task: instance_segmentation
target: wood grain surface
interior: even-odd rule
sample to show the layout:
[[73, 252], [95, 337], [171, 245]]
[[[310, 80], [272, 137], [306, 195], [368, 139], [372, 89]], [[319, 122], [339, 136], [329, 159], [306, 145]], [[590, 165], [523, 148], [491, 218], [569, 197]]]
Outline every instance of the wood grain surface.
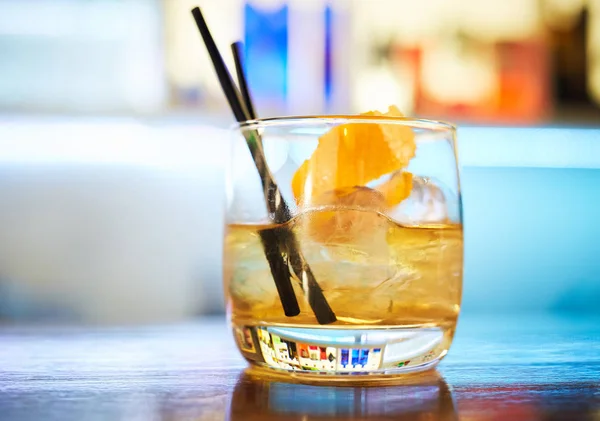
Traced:
[[167, 421], [202, 420], [321, 420], [329, 419], [474, 420], [600, 420], [600, 320], [593, 318], [523, 314], [511, 317], [467, 316], [461, 318], [455, 342], [449, 354], [436, 371], [417, 382], [389, 387], [348, 387], [312, 386], [256, 379], [244, 370], [247, 366], [236, 350], [223, 318], [203, 319], [187, 325], [118, 328], [7, 326], [0, 327], [0, 420], [22, 421], [39, 420], [163, 420]]

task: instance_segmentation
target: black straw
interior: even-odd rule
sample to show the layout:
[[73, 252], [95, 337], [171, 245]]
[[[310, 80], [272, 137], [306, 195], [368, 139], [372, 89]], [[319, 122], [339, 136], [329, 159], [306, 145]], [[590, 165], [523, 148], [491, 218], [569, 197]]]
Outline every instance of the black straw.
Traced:
[[[228, 70], [212, 36], [200, 9], [196, 7], [191, 11], [203, 39], [223, 90], [236, 120], [240, 123], [251, 119], [238, 90]], [[271, 270], [285, 315], [289, 317], [297, 316], [300, 312], [299, 304], [293, 290], [289, 268], [279, 251], [277, 238], [261, 231], [261, 240], [266, 258]], [[248, 143], [257, 166], [261, 163], [262, 168], [266, 168], [266, 161], [262, 152], [262, 146], [258, 140], [258, 135], [255, 142], [248, 139]], [[264, 174], [258, 168], [262, 179]]]
[[[301, 312], [291, 282], [290, 265], [298, 277], [319, 324], [329, 324], [337, 320], [322, 291], [315, 279], [298, 246], [294, 233], [285, 227], [280, 227], [276, 230], [261, 230], [260, 233], [264, 251], [274, 278], [284, 311], [287, 316], [295, 316]], [[237, 121], [242, 122], [256, 118], [243, 69], [239, 43], [232, 44], [238, 79], [243, 91], [244, 101], [240, 98], [240, 94], [218, 50], [200, 10], [197, 6], [191, 11], [207, 48], [223, 90]], [[267, 206], [271, 218], [277, 223], [285, 223], [291, 219], [291, 213], [267, 166], [260, 135], [254, 130], [244, 134], [261, 179]], [[283, 256], [287, 255], [288, 262]]]
[[[219, 81], [237, 121], [241, 123], [251, 119], [238, 90], [221, 56], [200, 10], [197, 6], [191, 11], [205, 43], [219, 80]], [[286, 222], [292, 217], [288, 207], [283, 198], [266, 163], [260, 135], [255, 130], [243, 132], [248, 145], [261, 179], [269, 213], [272, 219], [278, 223], [282, 223]]]
[[264, 229], [259, 231], [259, 234], [265, 255], [270, 268], [270, 271], [275, 282], [276, 287], [284, 312], [287, 317], [293, 317], [300, 314], [300, 310], [296, 295], [295, 295], [292, 283], [292, 277], [289, 266], [281, 251], [281, 242], [275, 229]]
[[197, 7], [192, 10], [192, 13], [212, 61], [220, 83], [228, 102], [237, 121], [241, 122], [249, 120], [247, 111], [237, 89], [211, 34], [200, 9]]
[[238, 82], [243, 99], [250, 119], [256, 119], [257, 117], [253, 103], [246, 80], [244, 69], [244, 65], [242, 57], [242, 43], [238, 41], [231, 44], [231, 47], [234, 59], [236, 70]]

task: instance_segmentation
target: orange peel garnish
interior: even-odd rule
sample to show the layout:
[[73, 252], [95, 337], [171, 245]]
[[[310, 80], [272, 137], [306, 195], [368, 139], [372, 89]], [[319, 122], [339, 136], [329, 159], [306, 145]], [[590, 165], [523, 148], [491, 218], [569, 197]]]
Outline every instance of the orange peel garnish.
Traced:
[[[391, 206], [399, 203], [407, 197], [412, 187], [412, 175], [407, 172], [397, 172], [407, 167], [415, 153], [416, 147], [413, 130], [405, 125], [374, 121], [372, 122], [350, 123], [337, 126], [320, 137], [317, 147], [310, 158], [303, 162], [294, 175], [292, 181], [292, 191], [297, 203], [301, 206], [313, 205], [318, 206], [323, 194], [337, 189], [356, 186], [365, 186], [385, 175], [395, 173], [391, 178], [376, 189], [384, 195], [387, 205]], [[363, 116], [375, 116], [404, 117], [397, 107], [391, 106], [386, 114], [375, 111], [364, 113]]]

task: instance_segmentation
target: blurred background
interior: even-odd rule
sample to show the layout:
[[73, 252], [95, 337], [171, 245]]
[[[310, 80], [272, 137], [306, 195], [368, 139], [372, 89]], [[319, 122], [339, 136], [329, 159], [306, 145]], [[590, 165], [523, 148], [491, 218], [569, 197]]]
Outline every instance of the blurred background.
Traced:
[[260, 116], [358, 113], [395, 104], [407, 115], [452, 121], [459, 124], [459, 155], [463, 187], [466, 239], [464, 310], [471, 312], [600, 312], [599, 224], [600, 206], [600, 0], [255, 0], [0, 0], [0, 321], [64, 321], [88, 323], [149, 323], [185, 320], [202, 314], [222, 312], [221, 269], [223, 178], [230, 113], [189, 10], [199, 4], [222, 52], [233, 69], [229, 43], [244, 40], [248, 79]]
[[203, 0], [60, 0], [49, 2], [38, 0], [1, 0], [0, 39], [3, 66], [0, 70], [0, 108], [8, 112], [39, 113], [116, 114], [161, 116], [176, 113], [227, 113], [220, 89], [189, 13], [193, 6], [201, 4], [221, 48], [228, 52], [229, 42], [244, 40], [249, 80], [262, 115], [354, 113], [395, 103], [408, 114], [472, 123], [529, 124], [556, 122], [584, 124], [598, 121], [600, 97], [600, 3], [596, 0], [514, 0], [481, 2], [476, 0], [427, 0], [417, 3], [406, 0], [262, 0]]

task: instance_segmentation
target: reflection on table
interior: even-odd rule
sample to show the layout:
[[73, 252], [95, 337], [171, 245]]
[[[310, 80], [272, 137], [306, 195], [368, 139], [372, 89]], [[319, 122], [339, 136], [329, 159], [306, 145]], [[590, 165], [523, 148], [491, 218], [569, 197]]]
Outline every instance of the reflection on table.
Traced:
[[383, 387], [356, 387], [314, 386], [263, 380], [245, 372], [240, 377], [232, 394], [228, 417], [229, 421], [260, 419], [264, 420], [297, 420], [308, 421], [324, 419], [343, 419], [370, 420], [374, 419], [415, 420], [421, 419], [440, 420], [454, 420], [458, 419], [451, 391], [444, 379], [440, 376], [433, 374], [411, 384]]

